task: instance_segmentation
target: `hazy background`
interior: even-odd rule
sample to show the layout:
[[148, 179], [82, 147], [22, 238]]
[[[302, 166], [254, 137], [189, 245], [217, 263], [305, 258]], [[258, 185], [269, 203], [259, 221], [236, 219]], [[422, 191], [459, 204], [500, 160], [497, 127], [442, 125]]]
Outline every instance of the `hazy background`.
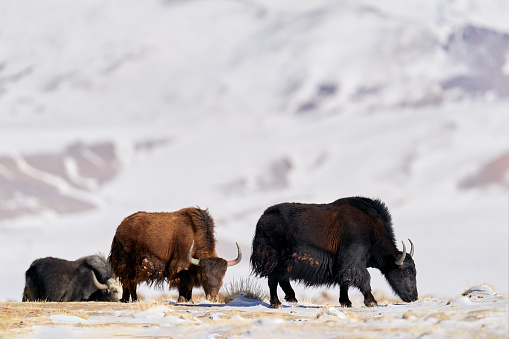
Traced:
[[[25, 271], [35, 258], [54, 256], [71, 260], [100, 251], [107, 255], [115, 230], [123, 218], [137, 211], [174, 211], [191, 205], [209, 209], [215, 219], [219, 255], [231, 260], [236, 254], [236, 240], [244, 251], [244, 262], [228, 270], [225, 282], [248, 276], [251, 241], [258, 218], [268, 206], [285, 201], [324, 203], [354, 194], [383, 199], [391, 210], [398, 244], [409, 237], [414, 243], [420, 295], [455, 296], [472, 284], [488, 282], [501, 292], [508, 292], [509, 111], [509, 3], [504, 0], [410, 1], [190, 0], [96, 0], [78, 1], [52, 0], [0, 0], [0, 301], [21, 300]], [[390, 289], [377, 270], [372, 270], [372, 289], [390, 294]], [[298, 288], [298, 297], [317, 295], [323, 290]], [[337, 299], [338, 288], [329, 290]], [[144, 294], [161, 292], [145, 289]]]

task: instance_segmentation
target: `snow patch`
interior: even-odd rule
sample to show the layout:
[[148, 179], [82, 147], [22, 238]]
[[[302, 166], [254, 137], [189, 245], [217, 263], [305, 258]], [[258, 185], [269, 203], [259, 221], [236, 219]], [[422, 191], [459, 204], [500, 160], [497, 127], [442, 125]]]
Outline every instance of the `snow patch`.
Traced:
[[456, 306], [468, 306], [473, 305], [473, 303], [468, 297], [462, 296], [458, 296], [453, 298], [447, 303], [447, 305]]
[[60, 315], [56, 314], [58, 315], [52, 315], [48, 317], [53, 323], [75, 324], [84, 324], [90, 322], [87, 320], [77, 316], [67, 315]]
[[[437, 337], [461, 337], [468, 331], [469, 336], [482, 336], [488, 334], [497, 337], [506, 335], [509, 325], [507, 296], [496, 295], [491, 298], [477, 298], [472, 302], [472, 298], [461, 296], [454, 298], [448, 303], [444, 300], [433, 298], [425, 298], [416, 302], [369, 308], [354, 303], [354, 308], [340, 309], [335, 306], [323, 306], [311, 303], [304, 305], [295, 305], [281, 309], [271, 309], [269, 305], [256, 307], [233, 307], [229, 305], [210, 305], [182, 304], [172, 307], [158, 305], [131, 315], [132, 311], [114, 303], [102, 303], [103, 306], [95, 305], [91, 308], [85, 307], [81, 312], [90, 312], [89, 320], [67, 315], [57, 315], [37, 318], [38, 325], [31, 328], [17, 328], [15, 332], [25, 330], [39, 338], [61, 338], [57, 334], [66, 333], [66, 338], [75, 335], [91, 337], [101, 336], [160, 337], [164, 336], [183, 337], [215, 337], [219, 334], [227, 333], [240, 337], [265, 337], [290, 338], [301, 337], [326, 338], [341, 335], [347, 337], [357, 337], [360, 333], [368, 337], [375, 337], [387, 332], [392, 337], [420, 336]], [[66, 307], [57, 303], [55, 307]], [[483, 288], [483, 293], [491, 293]]]
[[160, 320], [160, 319], [165, 317], [167, 313], [173, 311], [170, 307], [163, 305], [159, 305], [150, 308], [146, 310], [138, 312], [132, 315], [133, 318], [139, 320], [144, 320], [148, 321], [155, 320]]
[[226, 304], [226, 305], [234, 307], [249, 307], [263, 305], [267, 305], [267, 303], [262, 302], [256, 299], [251, 299], [247, 298], [241, 294], [237, 294], [233, 299]]

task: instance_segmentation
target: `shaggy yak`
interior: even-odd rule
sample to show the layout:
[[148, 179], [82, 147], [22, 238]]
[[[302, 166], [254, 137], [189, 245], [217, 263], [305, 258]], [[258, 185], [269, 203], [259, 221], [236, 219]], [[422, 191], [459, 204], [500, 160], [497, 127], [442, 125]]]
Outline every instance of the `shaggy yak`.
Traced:
[[75, 261], [70, 261], [58, 258], [48, 257], [35, 260], [25, 274], [25, 286], [22, 301], [54, 301], [58, 302], [81, 301], [119, 301], [120, 294], [122, 294], [122, 288], [117, 279], [114, 279], [110, 268], [104, 256], [98, 255], [91, 255], [79, 259]]
[[378, 305], [372, 294], [368, 266], [379, 269], [397, 295], [405, 302], [417, 301], [416, 270], [413, 258], [414, 248], [411, 242], [411, 252], [407, 254], [404, 242], [402, 252], [397, 250], [390, 214], [385, 204], [379, 200], [360, 197], [342, 198], [330, 204], [283, 203], [268, 208], [260, 218], [257, 224], [252, 246], [251, 264], [253, 273], [261, 277], [268, 277], [271, 307], [275, 308], [282, 307], [277, 295], [278, 284], [286, 294], [285, 299], [290, 302], [298, 302], [289, 280], [297, 280], [308, 286], [327, 285], [325, 286], [339, 285], [340, 289], [339, 303], [344, 307], [353, 306], [348, 296], [348, 288], [353, 285], [363, 293], [365, 305], [371, 307]]
[[240, 248], [237, 243], [238, 259], [228, 261], [218, 257], [215, 249], [214, 222], [207, 210], [191, 207], [168, 213], [156, 213], [138, 212], [124, 219], [118, 227], [111, 246], [111, 251], [108, 259], [115, 274], [119, 277], [123, 287], [123, 295], [121, 301], [125, 302], [137, 300], [136, 288], [139, 283], [146, 282], [150, 285], [154, 284], [159, 285], [167, 281], [171, 287], [179, 289], [179, 302], [190, 301], [192, 296], [192, 287], [202, 286], [208, 299], [215, 300], [221, 287], [227, 267], [235, 265], [241, 261], [242, 255]]

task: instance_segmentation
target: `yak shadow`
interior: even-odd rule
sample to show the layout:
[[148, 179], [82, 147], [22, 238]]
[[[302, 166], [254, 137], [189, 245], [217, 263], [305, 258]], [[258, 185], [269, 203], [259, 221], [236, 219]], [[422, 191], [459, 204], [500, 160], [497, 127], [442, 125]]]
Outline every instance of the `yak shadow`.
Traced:
[[[239, 300], [235, 299], [226, 304], [209, 302], [204, 300], [199, 301], [198, 303], [186, 302], [178, 302], [171, 300], [164, 301], [166, 305], [180, 307], [210, 307], [208, 308], [216, 307], [220, 308], [227, 307], [250, 307], [263, 306], [263, 307], [271, 310], [292, 309], [320, 309], [328, 307], [333, 307], [339, 309], [351, 310], [358, 309], [369, 309], [384, 308], [390, 305], [380, 304], [376, 307], [368, 307], [361, 305], [357, 307], [345, 308], [339, 304], [335, 305], [327, 304], [328, 305], [309, 304], [289, 303], [283, 304], [281, 308], [275, 309], [270, 308], [270, 303], [253, 299], [244, 298]], [[390, 306], [407, 306], [407, 303], [395, 303]]]
[[[197, 303], [193, 303], [187, 302], [182, 303], [170, 300], [165, 302], [171, 306], [196, 307], [216, 307], [220, 308], [225, 307], [252, 307], [261, 306], [265, 308], [270, 309], [270, 303], [262, 301], [255, 299], [249, 299], [245, 298], [239, 299], [237, 298], [225, 304], [209, 302], [205, 301], [201, 301]], [[319, 309], [325, 307], [325, 305], [305, 305], [293, 304], [287, 305], [283, 304], [281, 309]]]
[[250, 307], [261, 306], [265, 307], [270, 308], [270, 303], [264, 302], [257, 300], [250, 300], [247, 302], [234, 300], [226, 304], [203, 301], [199, 301], [198, 303], [188, 302], [178, 302], [170, 300], [165, 302], [170, 306], [197, 307]]

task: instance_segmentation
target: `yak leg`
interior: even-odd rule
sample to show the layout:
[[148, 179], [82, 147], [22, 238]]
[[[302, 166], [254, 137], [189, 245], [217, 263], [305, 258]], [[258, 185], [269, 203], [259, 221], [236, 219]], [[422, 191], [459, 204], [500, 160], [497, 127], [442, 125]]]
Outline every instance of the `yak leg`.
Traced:
[[134, 302], [137, 301], [137, 284], [133, 282], [130, 287], [131, 300]]
[[179, 296], [178, 301], [179, 303], [188, 302], [192, 297], [192, 292], [187, 289], [187, 286], [181, 287], [183, 286], [179, 287]]
[[121, 287], [123, 288], [123, 292], [122, 297], [120, 300], [120, 302], [128, 303], [129, 301], [129, 294], [127, 290], [126, 286]]
[[187, 302], [191, 300], [192, 299], [192, 295], [193, 281], [189, 274], [186, 270], [182, 270], [179, 274], [179, 281], [180, 279], [178, 286], [179, 295], [178, 302]]
[[278, 280], [277, 280], [273, 277], [269, 277], [268, 280], [269, 289], [270, 293], [270, 307], [273, 308], [280, 308], [283, 306], [282, 305], [278, 298], [277, 293]]
[[129, 283], [130, 282], [126, 280], [122, 280], [121, 282], [123, 291], [122, 293], [122, 297], [120, 300], [120, 302], [129, 302], [130, 298]]
[[192, 287], [187, 286], [187, 284], [181, 284], [178, 289], [179, 291], [179, 296], [178, 301], [179, 303], [192, 301], [191, 300], [192, 298]]
[[364, 302], [367, 307], [377, 307], [378, 305], [378, 304], [371, 292], [371, 290], [366, 290], [368, 291], [362, 292], [364, 296]]
[[349, 286], [348, 283], [344, 283], [340, 284], [340, 294], [339, 301], [341, 306], [344, 307], [352, 307], [352, 304], [349, 298], [348, 293]]
[[129, 300], [129, 296], [130, 295], [132, 303], [137, 301], [137, 284], [131, 280], [128, 284], [128, 292], [129, 294], [127, 297], [127, 303]]
[[137, 301], [136, 285], [137, 284], [129, 280], [124, 280], [120, 283], [122, 283], [123, 292], [122, 295], [121, 302], [129, 302], [131, 296], [131, 298], [132, 302]]
[[128, 303], [129, 301], [129, 294], [128, 287], [125, 285], [122, 286], [123, 290], [122, 297], [120, 300], [120, 302]]
[[341, 277], [340, 286], [340, 298], [339, 300], [342, 306], [347, 307], [351, 307], [351, 303], [348, 297], [348, 287], [351, 286], [358, 288], [364, 297], [364, 304], [368, 307], [374, 307], [378, 306], [378, 305], [371, 292], [370, 280], [370, 276], [367, 268], [358, 263], [354, 263], [353, 265], [349, 266], [343, 270]]
[[363, 295], [364, 297], [364, 304], [368, 307], [374, 307], [378, 306], [378, 305], [374, 297], [371, 292], [370, 280], [370, 276], [368, 271], [367, 268], [363, 268], [358, 270], [359, 276], [358, 280], [357, 278], [356, 280], [356, 284], [359, 289]]
[[289, 279], [285, 279], [280, 281], [279, 280], [279, 284], [285, 293], [285, 300], [289, 302], [298, 302], [298, 301], [295, 296], [295, 293], [292, 287], [291, 286]]

